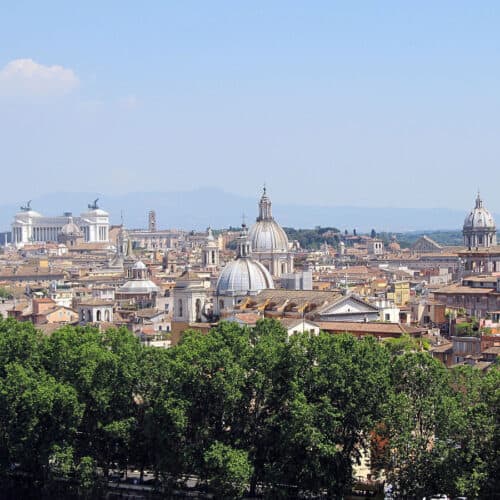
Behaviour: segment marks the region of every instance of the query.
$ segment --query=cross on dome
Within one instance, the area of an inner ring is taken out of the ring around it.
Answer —
[[[478,192],[477,194],[475,208],[482,208],[483,204],[483,202],[480,196],[480,192],[478,188]]]

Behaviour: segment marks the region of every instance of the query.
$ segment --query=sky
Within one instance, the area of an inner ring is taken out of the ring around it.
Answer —
[[[19,202],[54,192],[84,192],[114,195],[132,192],[189,190],[213,186],[238,195],[257,196],[265,182],[275,202],[331,206],[472,208],[478,188],[491,211],[500,211],[500,91],[500,2],[480,1],[356,2],[272,0],[255,1],[97,1],[73,2],[5,0],[0,3],[0,180],[2,204]]]

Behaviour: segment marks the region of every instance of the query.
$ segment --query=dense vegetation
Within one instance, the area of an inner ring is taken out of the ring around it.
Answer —
[[[3,493],[16,488],[12,497],[46,498],[77,497],[100,498],[109,470],[131,466],[154,471],[164,497],[187,474],[196,476],[219,498],[237,498],[250,489],[270,498],[292,498],[300,493],[325,492],[332,498],[341,498],[352,485],[353,467],[362,447],[373,447],[373,459],[394,486],[396,498],[418,498],[438,491],[492,499],[499,490],[499,372],[496,368],[485,375],[468,368],[449,370],[425,353],[414,352],[412,344],[392,343],[389,347],[369,337],[360,341],[349,335],[297,335],[288,340],[285,330],[274,320],[262,320],[254,330],[223,322],[207,335],[189,331],[180,345],[168,350],[142,347],[129,331],[112,329],[103,333],[91,328],[64,327],[50,336],[42,336],[31,324],[0,320],[0,480]],[[20,492],[19,476],[32,488]]]
[[[290,241],[294,241],[297,240],[302,248],[307,249],[319,249],[325,242],[329,245],[336,247],[339,243],[342,235],[338,229],[333,227],[317,227],[313,229],[298,229],[286,227],[284,229]]]

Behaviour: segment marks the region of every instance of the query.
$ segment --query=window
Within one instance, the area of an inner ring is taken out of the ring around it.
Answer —
[[[178,314],[181,318],[183,315],[183,304],[182,299],[179,299],[178,302]]]
[[[201,322],[201,300],[198,298],[195,303],[196,316],[196,320],[197,322]]]
[[[99,310],[97,310],[96,317],[96,321],[100,322],[101,320],[101,311]]]
[[[389,313],[385,313],[385,321],[390,321],[390,315]]]

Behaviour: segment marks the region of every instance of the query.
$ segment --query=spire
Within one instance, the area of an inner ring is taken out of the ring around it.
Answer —
[[[268,220],[272,220],[271,200],[267,195],[267,190],[265,184],[263,188],[263,193],[260,200],[259,205],[259,216],[256,221]]]
[[[483,202],[480,196],[480,192],[478,188],[478,191],[476,201],[475,208],[482,208],[483,204]]]
[[[238,239],[238,258],[245,258],[250,256],[251,250],[251,246],[250,242],[248,238],[248,232],[246,224],[242,224],[242,230]]]

